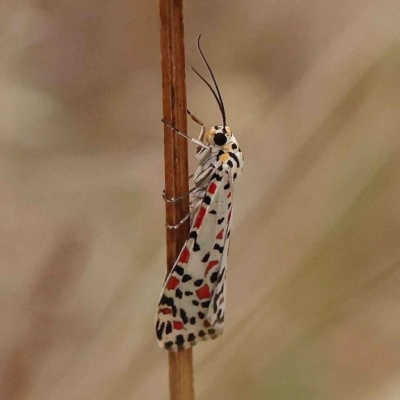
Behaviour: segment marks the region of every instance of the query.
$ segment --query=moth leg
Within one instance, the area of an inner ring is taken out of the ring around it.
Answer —
[[[195,116],[187,109],[187,113],[193,121],[201,126],[201,130],[198,139],[199,141],[203,142],[205,132],[206,128],[203,122],[201,121]]]
[[[165,201],[165,202],[170,203],[174,203],[183,199],[190,195],[195,189],[196,191],[196,187],[194,187],[187,192],[178,197],[174,198],[167,198],[165,195],[165,191],[164,189],[163,194],[162,196]]]
[[[176,133],[195,143],[199,146],[203,147],[204,148],[209,148],[211,147],[207,145],[196,139],[190,137],[183,133],[177,129],[173,127],[169,124],[163,119],[160,120],[169,128]]]
[[[170,229],[174,229],[175,230],[179,228],[191,215],[193,213],[189,212],[178,224],[174,225],[169,225],[165,224],[166,228]]]
[[[190,194],[195,190],[195,187],[194,187],[187,192],[183,194],[177,198],[169,198],[171,199],[166,198],[165,193],[165,189],[163,190],[162,195],[163,199],[167,202],[175,202],[184,198]],[[188,176],[188,178],[189,180],[193,178],[194,174],[194,173]]]

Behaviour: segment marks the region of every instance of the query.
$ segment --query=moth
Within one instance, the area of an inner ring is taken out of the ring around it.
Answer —
[[[216,125],[207,132],[204,124],[196,117],[188,111],[189,116],[202,127],[198,139],[191,138],[163,121],[170,129],[199,145],[196,155],[198,166],[192,178],[194,186],[190,191],[190,205],[191,227],[189,235],[176,261],[163,286],[156,315],[156,333],[158,342],[161,347],[171,351],[178,351],[190,348],[199,342],[216,338],[222,333],[225,311],[227,284],[226,285],[227,262],[231,230],[234,190],[237,179],[242,171],[244,162],[243,154],[235,137],[231,130],[226,124],[226,114],[221,94],[212,70],[203,53],[200,44],[200,34],[197,44],[199,52],[208,70],[215,88],[193,68],[194,72],[205,82],[216,100],[222,116],[222,125]],[[178,229],[187,217],[169,229]],[[185,195],[175,199],[165,199],[173,202],[181,200]]]

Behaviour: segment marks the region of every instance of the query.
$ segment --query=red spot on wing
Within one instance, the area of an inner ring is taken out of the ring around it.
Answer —
[[[169,280],[167,286],[168,289],[172,290],[177,289],[175,288],[179,285],[179,281],[176,277],[172,276]]]
[[[207,328],[211,326],[210,322],[208,320],[204,320],[203,324],[205,328],[206,326]]]
[[[214,266],[219,264],[219,261],[213,260],[215,261],[210,261],[207,266],[206,269],[206,275],[210,269],[214,267]]]
[[[190,257],[190,253],[186,245],[182,252],[179,259],[179,262],[185,264],[187,263]]]
[[[164,309],[160,309],[160,312],[165,315],[170,314],[172,314],[172,310],[168,308],[162,308]]]
[[[230,191],[227,196],[227,198],[230,198],[232,194]]]
[[[173,321],[173,327],[174,329],[179,330],[183,329],[184,326],[182,322],[178,321]]]
[[[223,237],[224,229],[223,229],[217,234],[216,239],[222,239]]]
[[[217,185],[213,182],[211,182],[208,188],[208,192],[212,194],[214,194],[217,188]]]
[[[203,207],[202,206],[198,212],[195,223],[194,222],[194,227],[196,228],[200,228],[201,225],[205,215],[206,211],[207,210]]]
[[[209,285],[204,285],[196,291],[196,293],[199,299],[210,298],[211,296],[210,290],[208,286]]]

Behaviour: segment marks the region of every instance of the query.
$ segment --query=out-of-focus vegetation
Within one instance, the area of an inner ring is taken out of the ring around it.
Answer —
[[[212,65],[224,97],[228,121],[246,155],[245,171],[235,193],[234,228],[230,252],[229,295],[225,333],[219,340],[195,348],[196,399],[240,400],[393,400],[399,398],[400,346],[400,175],[400,29],[398,0],[314,1],[204,1],[185,4],[187,66],[203,67],[196,51],[196,35],[203,33],[203,48]],[[168,398],[166,353],[157,347],[153,331],[153,317],[164,275],[163,166],[158,10],[157,2],[109,1],[14,1],[1,5],[0,110],[0,216],[0,327],[0,398],[10,400],[149,400]],[[188,69],[187,84],[189,109],[210,126],[221,122],[217,107],[207,88]],[[189,124],[191,135],[197,135],[197,126]]]

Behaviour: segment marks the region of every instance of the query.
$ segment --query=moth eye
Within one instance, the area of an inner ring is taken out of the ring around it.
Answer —
[[[214,135],[214,143],[219,146],[223,146],[227,142],[227,138],[225,134],[221,132],[219,132]]]

